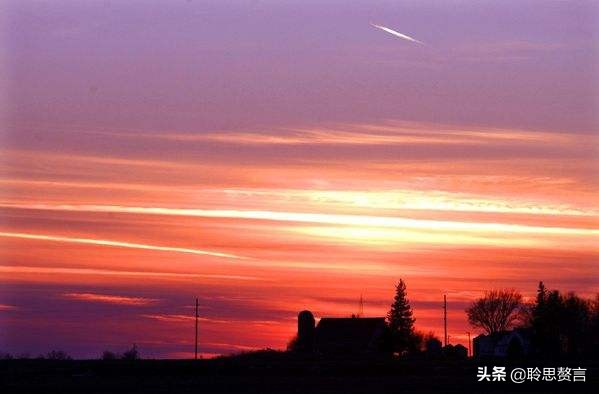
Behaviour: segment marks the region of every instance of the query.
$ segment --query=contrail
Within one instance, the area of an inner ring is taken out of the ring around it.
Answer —
[[[377,28],[393,35],[403,39],[423,45],[425,45],[424,43],[409,36],[401,33],[394,30],[381,25],[370,23],[373,27]]]

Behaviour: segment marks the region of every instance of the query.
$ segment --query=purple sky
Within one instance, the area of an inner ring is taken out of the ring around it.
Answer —
[[[363,1],[356,2],[268,1],[92,1],[5,1],[1,9],[6,22],[4,43],[9,53],[1,89],[9,94],[5,125],[19,124],[72,127],[194,131],[342,121],[366,121],[383,118],[563,131],[591,131],[598,124],[592,110],[597,100],[596,56],[597,6],[590,2],[577,2],[575,7],[566,2],[528,1],[479,2]],[[371,21],[407,33],[428,44],[424,49],[370,27]]]

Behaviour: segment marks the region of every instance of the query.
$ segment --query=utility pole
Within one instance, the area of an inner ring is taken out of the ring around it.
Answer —
[[[445,346],[449,345],[448,344],[447,324],[447,301],[445,293],[444,296],[444,307],[443,305],[444,311],[444,334]]]
[[[360,296],[359,306],[358,317],[362,317],[363,315],[363,297],[362,292]]]
[[[194,359],[197,360],[198,354],[198,323],[199,313],[198,308],[199,310],[199,305],[198,298],[196,298],[195,307],[195,346]]]
[[[470,357],[472,356],[471,345],[471,334],[468,330],[468,332],[466,332],[468,336],[468,353]]]

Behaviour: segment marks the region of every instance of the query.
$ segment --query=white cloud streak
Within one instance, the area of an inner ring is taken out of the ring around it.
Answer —
[[[127,248],[169,252],[183,253],[235,259],[244,259],[245,257],[236,255],[210,251],[197,249],[177,247],[153,245],[118,241],[98,239],[79,238],[60,236],[35,234],[7,232],[0,232],[0,237],[4,237],[26,239],[48,241],[64,242],[82,244],[102,246]]]
[[[104,205],[57,205],[35,204],[28,205],[14,204],[0,204],[0,207],[9,208],[66,211],[77,212],[117,213],[178,216],[274,221],[279,222],[311,223],[335,225],[428,230],[442,230],[476,232],[519,233],[552,235],[599,236],[599,229],[593,228],[581,228],[538,226],[485,222],[470,222],[404,218],[406,217],[315,213],[251,210],[218,210],[183,208],[143,207]],[[141,249],[148,249],[172,251],[199,254],[207,254],[214,253],[183,248],[163,247],[150,245],[132,244],[120,242],[81,239],[80,243],[105,244],[113,246],[137,247]],[[32,239],[59,238],[47,236],[29,235]],[[221,257],[234,257],[240,259],[245,257],[216,253]],[[0,233],[0,236],[10,236],[15,233]]]

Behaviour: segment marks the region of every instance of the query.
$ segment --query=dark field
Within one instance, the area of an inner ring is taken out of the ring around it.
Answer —
[[[541,366],[587,367],[586,382],[526,382],[519,385],[509,382],[476,382],[477,367],[485,364],[477,361],[364,359],[360,360],[340,359],[324,359],[267,351],[209,360],[141,360],[131,361],[73,360],[66,361],[44,360],[0,360],[0,393],[55,393],[273,393],[283,392],[302,393],[341,393],[470,392],[599,392],[599,362],[562,361],[558,362],[512,362],[512,367]],[[510,371],[510,364],[504,361],[488,361],[486,365],[507,366]]]

